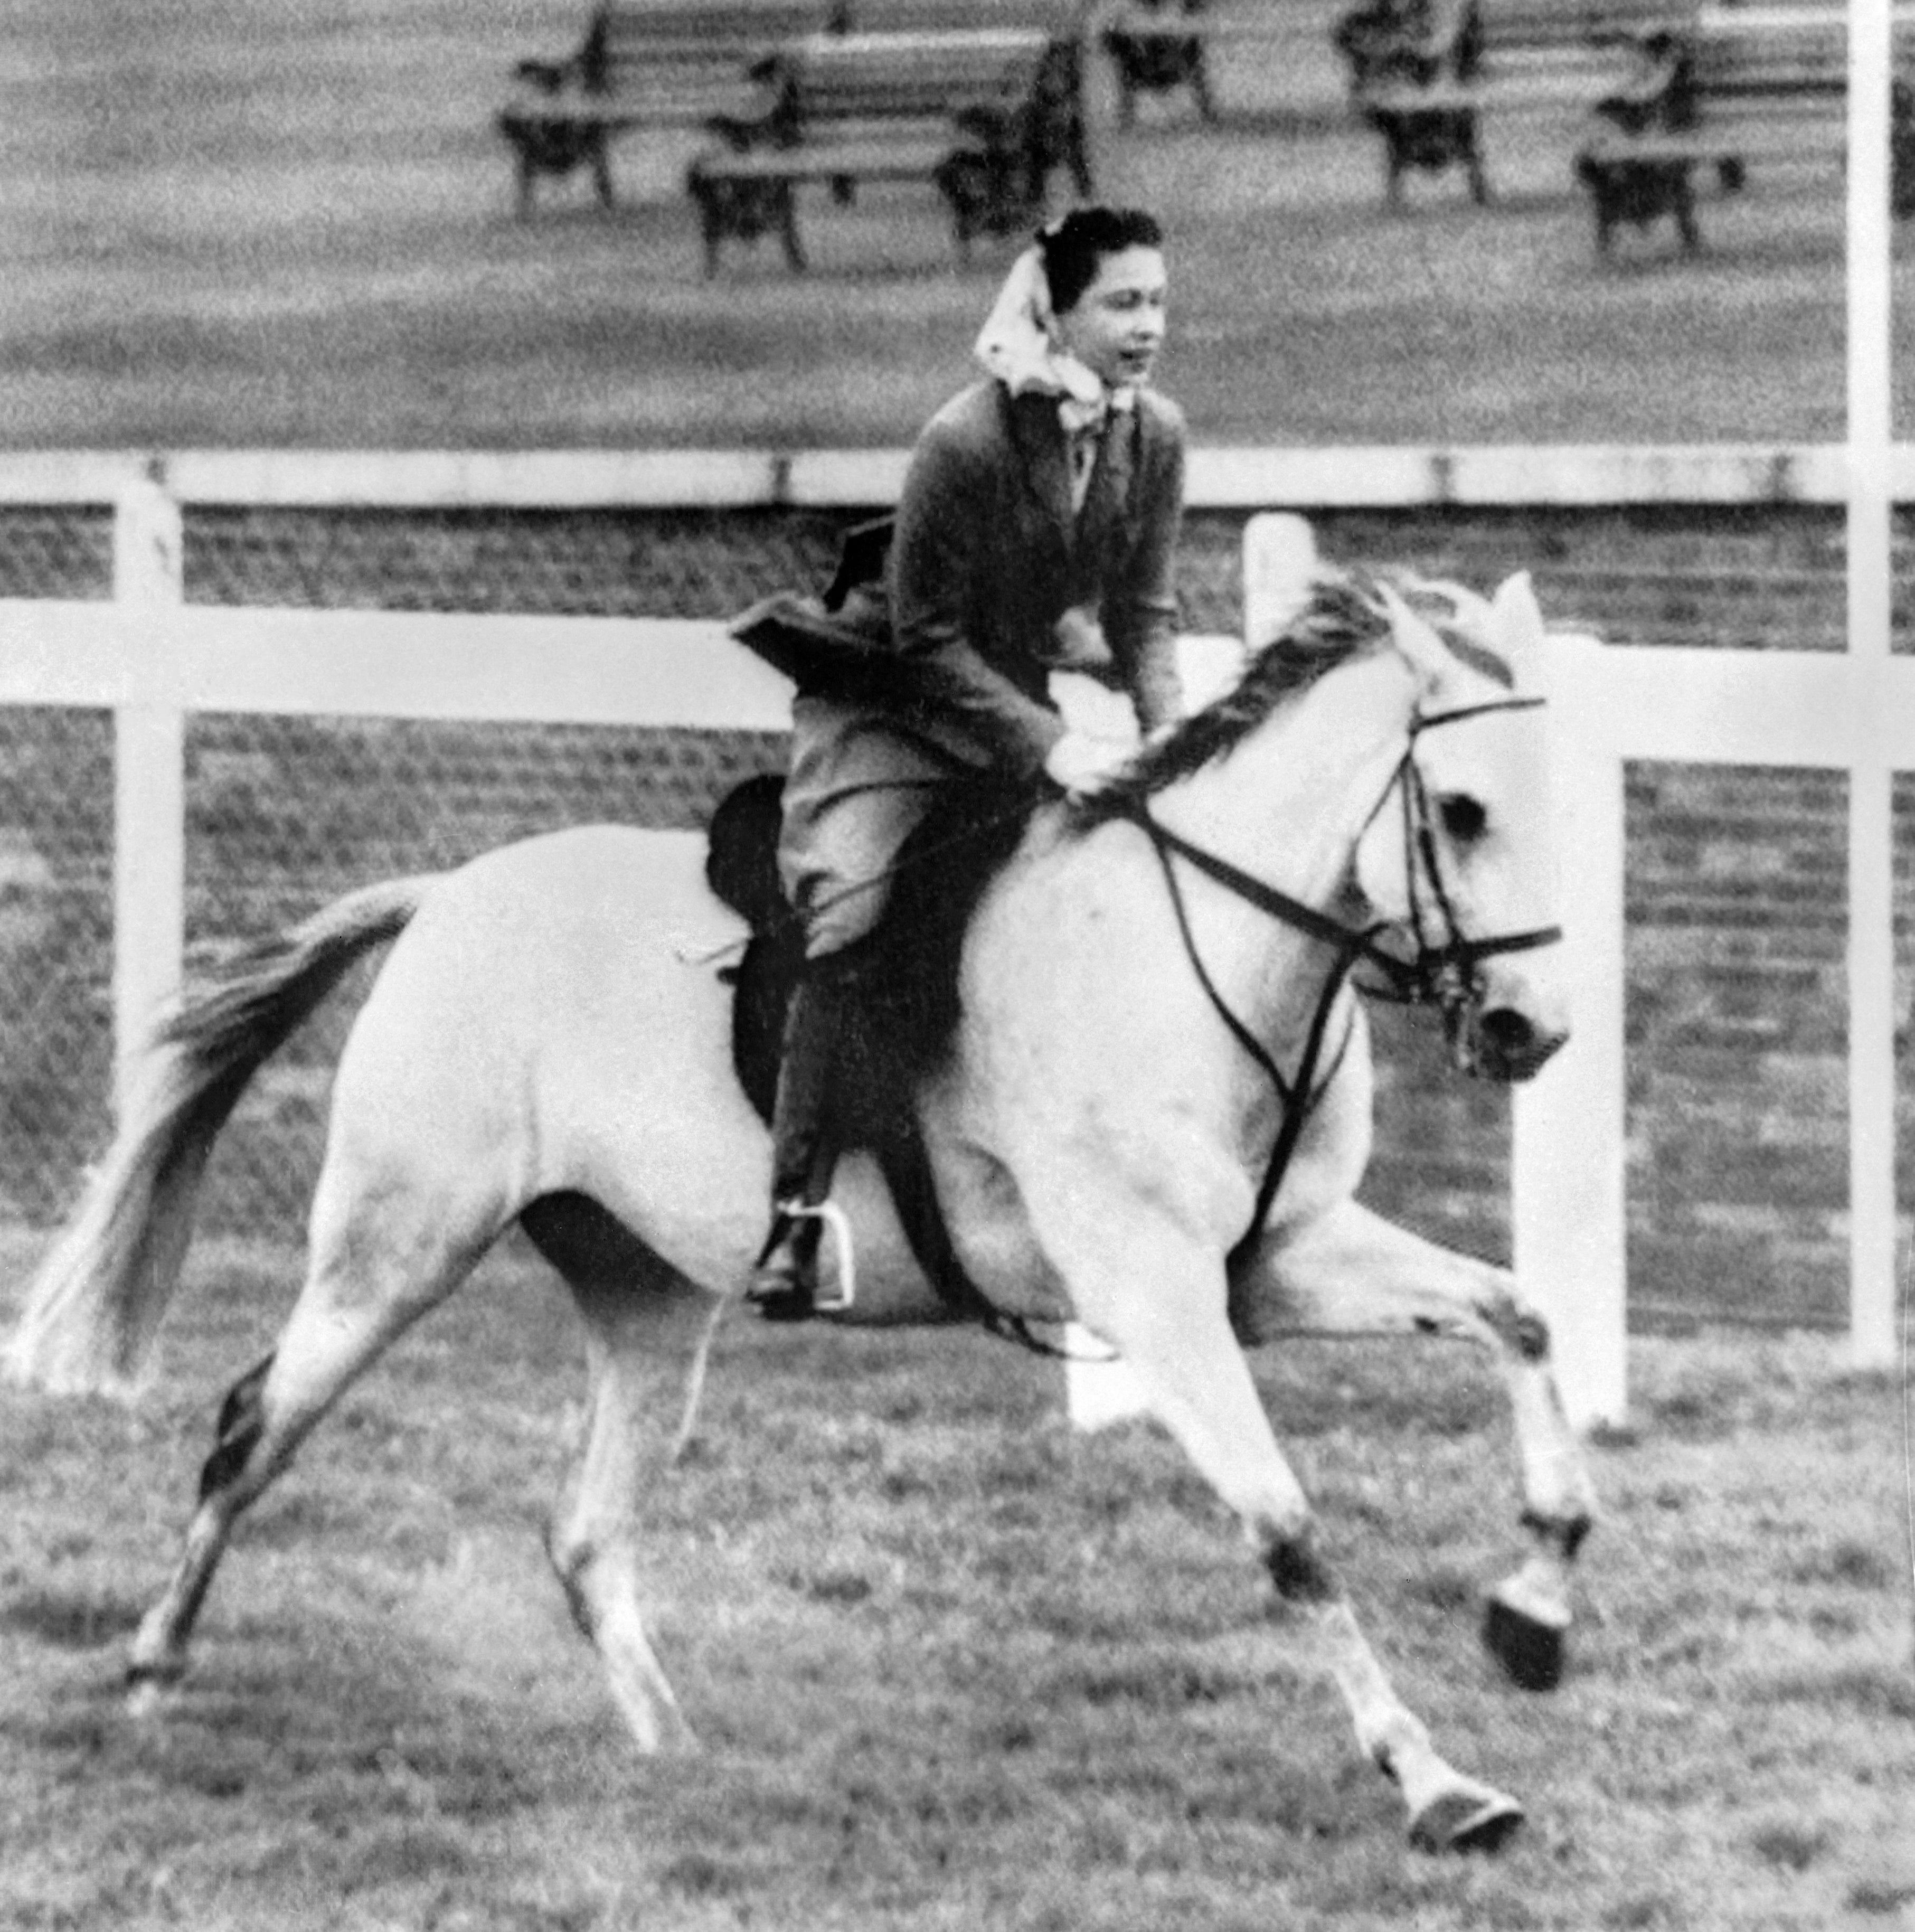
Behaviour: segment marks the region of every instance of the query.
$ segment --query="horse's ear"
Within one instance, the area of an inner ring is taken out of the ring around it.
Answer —
[[[1456,668],[1456,660],[1433,626],[1411,609],[1395,590],[1387,584],[1378,584],[1376,589],[1390,622],[1392,644],[1417,673],[1425,687],[1433,686]]]
[[[1280,636],[1310,604],[1319,567],[1311,527],[1303,518],[1288,512],[1265,512],[1250,518],[1244,531],[1244,640],[1247,650],[1254,654]]]
[[[1484,642],[1508,664],[1519,688],[1538,680],[1541,673],[1541,652],[1544,637],[1544,621],[1529,572],[1523,571],[1504,580],[1490,602]]]

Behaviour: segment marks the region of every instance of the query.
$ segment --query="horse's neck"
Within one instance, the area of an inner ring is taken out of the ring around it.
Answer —
[[[1355,847],[1403,754],[1414,692],[1405,664],[1392,653],[1381,653],[1331,674],[1226,754],[1152,801],[1160,822],[1259,880],[1320,911],[1333,911],[1349,881]],[[1278,1051],[1308,1024],[1322,986],[1321,976],[1301,968],[1318,942],[1230,893],[1210,891],[1193,906],[1196,938],[1208,972],[1247,1025]]]
[[[1325,908],[1335,898],[1348,872],[1354,847],[1402,754],[1413,700],[1413,682],[1406,664],[1394,653],[1378,652],[1328,674],[1221,758],[1157,796],[1152,809],[1165,825],[1259,879],[1314,907]]]

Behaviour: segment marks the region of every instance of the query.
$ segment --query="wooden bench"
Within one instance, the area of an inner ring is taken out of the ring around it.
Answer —
[[[609,208],[614,200],[608,148],[613,136],[637,128],[704,128],[715,116],[749,116],[758,98],[751,75],[783,46],[845,25],[846,0],[656,0],[642,5],[605,0],[594,10],[578,47],[560,58],[522,60],[516,68],[514,94],[496,119],[498,128],[515,152],[519,212],[531,212],[538,180],[587,168],[599,202]]]
[[[1475,201],[1487,203],[1491,195],[1480,145],[1480,122],[1487,112],[1584,110],[1625,80],[1637,41],[1680,0],[1361,0],[1339,20],[1331,35],[1349,73],[1352,109],[1384,141],[1386,202],[1397,206],[1408,174],[1462,168]]]
[[[1713,171],[1724,192],[1740,192],[1751,175],[1772,165],[1841,164],[1845,155],[1847,50],[1845,15],[1833,5],[1705,6],[1685,28],[1671,35],[1664,86],[1643,88],[1634,100],[1604,103],[1601,125],[1577,154],[1576,174],[1592,197],[1598,255],[1608,256],[1619,226],[1646,228],[1665,216],[1674,221],[1685,254],[1697,253],[1703,242],[1696,216],[1697,177]],[[1915,98],[1900,84],[1894,88],[1891,154],[1893,199],[1898,212],[1907,212],[1915,194]],[[1915,48],[1915,10],[1895,14],[1895,45],[1898,59]]]
[[[1084,67],[1089,15],[1096,0],[839,0],[847,10],[851,30],[865,34],[949,34],[1036,31],[1044,34],[1049,46],[1040,84],[1045,92],[1047,136],[1070,170],[1073,190],[1079,199],[1089,200],[1094,192],[1088,134]]]
[[[1056,44],[1040,28],[820,35],[785,50],[773,62],[772,104],[757,122],[718,124],[719,143],[694,159],[686,182],[700,215],[707,274],[716,272],[724,242],[776,232],[790,268],[801,272],[807,263],[797,222],[796,190],[805,184],[828,183],[839,201],[848,201],[859,182],[921,181],[937,187],[949,207],[961,257],[977,235],[1003,233],[1031,224],[1043,207],[1050,172],[1071,160],[1073,98]]]
[[[615,201],[609,149],[614,137],[636,129],[707,129],[715,122],[746,122],[765,116],[767,64],[782,51],[827,34],[1043,31],[1053,44],[1046,82],[1069,112],[1066,154],[1079,196],[1092,192],[1083,106],[1081,0],[599,0],[578,47],[563,56],[532,58],[518,63],[512,94],[496,123],[515,154],[519,212],[531,212],[539,180],[587,170],[599,202],[608,208]]]

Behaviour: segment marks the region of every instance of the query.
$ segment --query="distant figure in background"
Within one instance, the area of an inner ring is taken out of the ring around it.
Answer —
[[[1477,79],[1481,70],[1485,35],[1478,0],[1363,0],[1340,18],[1331,38],[1349,67],[1352,86],[1359,92],[1388,85],[1424,88],[1444,78],[1465,83]]]
[[[814,1311],[820,1219],[839,1149],[830,1106],[834,1063],[865,938],[878,926],[900,848],[944,788],[987,772],[1021,785],[1045,771],[1068,784],[1063,722],[1048,695],[1052,670],[1082,670],[1127,692],[1147,734],[1181,716],[1172,563],[1184,500],[1184,427],[1181,411],[1147,386],[1165,333],[1167,276],[1160,224],[1142,210],[1087,207],[1047,225],[1014,266],[975,345],[986,374],[939,409],[920,436],[902,488],[884,578],[890,605],[878,646],[914,662],[926,696],[910,710],[803,694],[794,701],[794,737],[779,856],[781,881],[804,927],[806,965],[791,1005],[773,1119],[773,1223],[750,1294],[774,1318],[800,1319]]]
[[[1179,20],[1195,20],[1204,12],[1203,0],[1136,0],[1103,32],[1102,44],[1118,68],[1120,84],[1119,124],[1127,128],[1133,122],[1136,96],[1139,92],[1164,92],[1183,84],[1190,86],[1203,121],[1214,122],[1218,118],[1209,82],[1204,40],[1200,34],[1174,32]]]
[[[1699,110],[1694,50],[1683,35],[1660,28],[1636,41],[1633,70],[1618,88],[1598,100],[1593,111],[1627,134],[1691,131],[1697,124]]]

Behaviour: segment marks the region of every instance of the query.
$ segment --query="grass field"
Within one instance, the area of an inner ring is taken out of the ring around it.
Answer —
[[[695,141],[641,134],[619,150],[623,208],[605,218],[581,183],[558,188],[539,220],[514,220],[507,152],[491,126],[515,58],[570,44],[585,9],[563,0],[176,0],[161,8],[134,0],[17,0],[0,70],[0,442],[14,446],[807,447],[902,444],[968,371],[968,349],[1010,251],[1001,244],[959,268],[935,194],[910,184],[866,190],[848,210],[817,194],[803,210],[816,272],[791,278],[768,240],[707,282],[681,172]],[[1204,445],[1828,440],[1844,434],[1843,193],[1834,168],[1760,167],[1747,195],[1705,206],[1706,256],[1681,262],[1667,234],[1625,237],[1613,266],[1596,262],[1588,210],[1568,172],[1580,128],[1573,114],[1499,118],[1485,134],[1497,205],[1475,209],[1456,180],[1419,179],[1402,216],[1383,211],[1377,142],[1337,115],[1341,83],[1327,43],[1337,0],[1299,0],[1219,59],[1223,125],[1200,128],[1186,102],[1147,103],[1135,130],[1116,126],[1103,58],[1091,61],[1097,192],[1156,207],[1172,233],[1175,317],[1160,376]]]
[[[148,1398],[134,1409],[0,1394],[0,1928],[341,1928],[1067,1932],[1118,1928],[1715,1928],[1915,1926],[1915,1688],[1906,1390],[1842,1368],[1824,1338],[1638,1340],[1635,1426],[1593,1452],[1606,1520],[1586,1551],[1584,1616],[1565,1687],[1540,1700],[1503,1688],[1475,1642],[1476,1596],[1518,1547],[1505,1416],[1484,1366],[1455,1351],[1315,1344],[1268,1352],[1259,1375],[1358,1608],[1400,1686],[1456,1761],[1523,1797],[1530,1827],[1498,1861],[1436,1863],[1406,1848],[1393,1796],[1355,1756],[1338,1700],[1286,1670],[1235,1532],[1161,1438],[1142,1428],[1086,1440],[1064,1426],[1055,1371],[974,1335],[788,1335],[739,1318],[725,1334],[695,1452],[647,1511],[656,1638],[706,1750],[667,1762],[633,1756],[538,1547],[583,1394],[581,1340],[562,1296],[522,1257],[506,1258],[357,1389],[244,1529],[203,1619],[197,1673],[160,1712],[134,1720],[117,1682],[122,1647],[173,1556],[221,1392],[266,1347],[290,1294],[287,1258],[227,1250],[196,1268]],[[901,190],[815,212],[815,275],[794,283],[768,246],[706,283],[669,142],[624,158],[629,206],[605,220],[579,199],[519,225],[488,116],[512,59],[572,37],[581,8],[555,0],[19,0],[0,70],[0,446],[786,446],[901,443],[957,382],[1004,254],[957,270],[929,198]],[[1783,174],[1704,211],[1709,256],[1679,264],[1658,241],[1600,269],[1555,125],[1513,125],[1492,136],[1501,204],[1472,210],[1453,184],[1418,183],[1410,214],[1383,215],[1371,146],[1349,128],[1299,129],[1268,70],[1225,77],[1230,124],[1201,131],[1173,110],[1123,136],[1095,102],[1101,190],[1157,206],[1172,224],[1178,308],[1163,376],[1205,444],[1816,440],[1843,433],[1841,193],[1832,173]],[[1898,378],[1915,400],[1915,329],[1905,301]],[[30,1251],[0,1243],[0,1282],[23,1280]]]
[[[1532,1822],[1499,1859],[1438,1862],[1407,1848],[1393,1795],[1355,1756],[1338,1700],[1286,1670],[1235,1534],[1163,1438],[1141,1426],[1084,1438],[1064,1424],[1055,1369],[971,1334],[794,1334],[737,1318],[724,1334],[695,1451],[647,1512],[657,1643],[706,1748],[691,1760],[633,1756],[539,1551],[539,1525],[578,1420],[581,1347],[564,1298],[533,1264],[504,1260],[358,1387],[242,1532],[203,1618],[197,1672],[158,1713],[130,1717],[117,1684],[120,1649],[170,1558],[224,1384],[270,1341],[287,1288],[263,1256],[226,1253],[197,1266],[141,1405],[1,1400],[0,1924],[9,1927],[789,1928],[1739,1928],[1915,1925],[1915,1720],[1903,1404],[1888,1376],[1844,1372],[1822,1339],[1639,1342],[1634,1427],[1594,1451],[1605,1522],[1586,1550],[1584,1618],[1564,1688],[1541,1699],[1503,1687],[1477,1645],[1475,1597],[1517,1544],[1505,1418],[1492,1378],[1459,1350],[1319,1343],[1266,1352],[1259,1376],[1379,1650],[1454,1759],[1522,1796]]]

